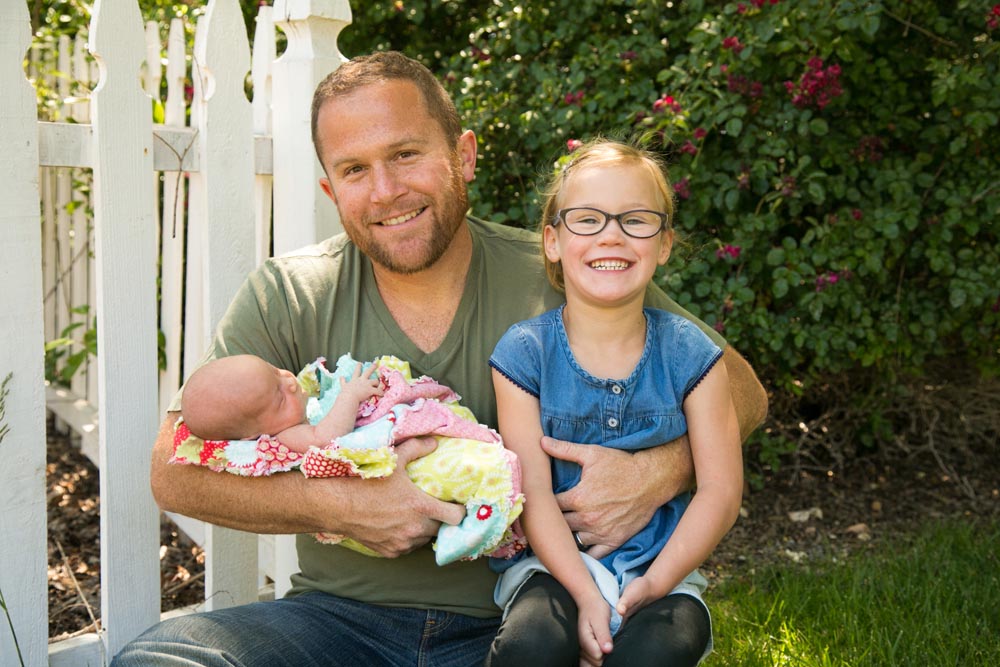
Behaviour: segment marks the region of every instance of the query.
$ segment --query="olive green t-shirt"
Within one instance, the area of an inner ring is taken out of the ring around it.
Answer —
[[[544,273],[537,233],[468,218],[474,247],[462,299],[444,343],[432,353],[423,353],[402,333],[379,295],[370,261],[343,234],[291,254],[269,260],[246,279],[221,322],[205,360],[236,354],[256,354],[276,366],[295,372],[321,355],[332,361],[345,352],[362,361],[389,353],[409,362],[415,376],[426,374],[453,388],[481,422],[496,428],[496,407],[488,360],[497,341],[511,324],[537,315],[560,304],[564,297],[551,288]],[[396,559],[368,557],[338,546],[321,544],[310,535],[297,536],[300,573],[293,575],[290,596],[315,589],[348,598],[381,605],[440,609],[483,618],[500,614],[492,599],[496,578],[483,559],[437,567],[430,546]],[[650,289],[646,304],[689,316],[658,289]],[[716,332],[701,324],[717,343],[725,344]]]

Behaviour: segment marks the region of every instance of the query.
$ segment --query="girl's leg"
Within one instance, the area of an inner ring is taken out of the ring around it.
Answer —
[[[653,666],[672,667],[697,666],[711,637],[711,625],[708,612],[698,600],[686,594],[672,594],[652,603],[627,620],[622,629],[614,639],[614,650],[604,661],[604,667],[626,666],[631,667]]]
[[[540,664],[555,666],[562,665],[577,667],[579,659],[579,643],[577,631],[577,608],[571,596],[555,578],[546,573],[536,573],[524,584],[511,603],[511,608],[494,641],[486,662],[487,667],[523,667]]]

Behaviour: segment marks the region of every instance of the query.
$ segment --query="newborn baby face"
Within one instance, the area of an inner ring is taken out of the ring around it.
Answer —
[[[262,379],[257,425],[261,434],[275,435],[283,430],[302,423],[306,417],[306,403],[308,398],[301,388],[295,375],[287,370],[269,367],[267,377]]]

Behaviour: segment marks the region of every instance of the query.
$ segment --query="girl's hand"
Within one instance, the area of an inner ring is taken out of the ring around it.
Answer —
[[[621,595],[615,608],[625,621],[633,614],[652,602],[665,596],[669,591],[661,591],[648,576],[640,576],[627,584]]]
[[[385,393],[380,386],[380,380],[377,374],[377,367],[373,365],[368,372],[362,375],[362,364],[357,364],[350,380],[346,380],[342,377],[340,378],[341,388],[341,392],[344,396],[352,398],[359,404],[372,396],[381,396]]]
[[[580,643],[580,666],[600,666],[605,656],[612,651],[613,645],[610,630],[610,607],[601,595],[597,594],[584,604],[578,606],[578,631]]]

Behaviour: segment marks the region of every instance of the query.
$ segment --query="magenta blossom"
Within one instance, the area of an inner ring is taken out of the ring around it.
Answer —
[[[719,259],[724,259],[729,258],[735,260],[740,256],[742,247],[730,244],[726,244],[716,250],[716,257]]]
[[[689,140],[684,143],[680,149],[681,152],[686,153],[692,155],[697,155],[698,151],[697,147]]]
[[[578,139],[569,139],[566,143],[567,150],[572,153],[583,145],[582,141]]]
[[[840,271],[830,271],[818,275],[816,279],[816,292],[820,292],[829,287],[835,285],[840,282],[850,280],[853,274],[849,269],[844,269]]]
[[[745,47],[745,45],[741,44],[738,37],[734,36],[723,38],[722,45],[723,50],[731,50],[738,55]]]
[[[834,98],[844,94],[840,83],[841,67],[836,64],[824,68],[822,58],[814,57],[807,62],[807,69],[801,76],[798,82],[784,81],[785,89],[792,97],[792,104],[799,108],[807,108],[812,107],[822,111]]]
[[[678,113],[682,111],[682,107],[679,102],[677,102],[673,96],[664,94],[653,103],[653,110],[656,112],[662,112],[669,109],[675,113]]]
[[[679,198],[685,200],[690,199],[690,191],[689,178],[685,177],[674,183],[673,190]]]
[[[705,138],[707,131],[703,128],[699,127],[694,130],[693,135],[694,139],[699,141]]]

